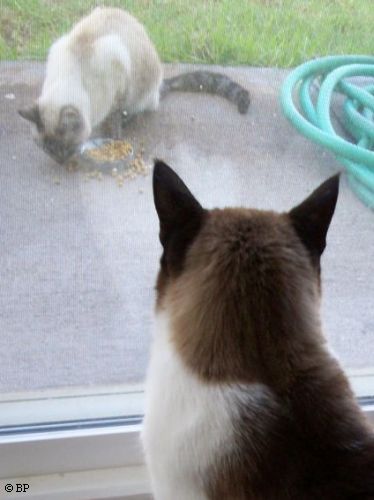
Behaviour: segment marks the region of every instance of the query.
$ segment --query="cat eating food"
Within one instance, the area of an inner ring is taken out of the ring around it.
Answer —
[[[195,91],[202,91],[222,96],[237,105],[239,112],[243,114],[247,112],[250,100],[248,91],[224,75],[207,71],[196,71],[163,80],[162,67],[159,57],[143,26],[131,15],[122,9],[112,8],[96,8],[92,13],[78,22],[69,33],[63,36],[52,45],[48,55],[45,78],[40,96],[35,104],[19,111],[20,115],[33,124],[33,136],[38,145],[58,162],[63,163],[78,151],[80,147],[90,136],[93,129],[105,122],[109,124],[111,137],[119,140],[124,116],[129,117],[139,112],[156,110],[159,104],[160,96],[176,90]]]
[[[153,179],[154,199],[160,225],[159,237],[163,248],[156,288],[156,323],[146,387],[146,406],[142,438],[155,500],[368,500],[374,498],[374,434],[356,402],[348,381],[338,362],[327,349],[320,322],[320,259],[326,244],[326,237],[338,196],[339,176],[327,180],[304,201],[286,214],[242,208],[204,209],[177,175],[163,162],[156,160]]]

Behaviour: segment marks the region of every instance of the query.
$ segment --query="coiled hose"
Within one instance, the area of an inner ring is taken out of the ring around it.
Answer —
[[[366,56],[329,56],[307,62],[296,68],[288,75],[282,87],[281,96],[281,103],[283,111],[288,120],[305,136],[335,153],[339,161],[344,165],[347,172],[350,186],[360,199],[368,206],[374,210],[374,57]],[[343,94],[345,98],[343,109],[343,127],[348,134],[352,138],[352,142],[339,135],[332,124],[331,115],[332,111],[331,104],[334,91]],[[316,99],[312,98],[313,92],[317,87],[318,95]],[[294,97],[298,97],[298,109],[294,101]],[[360,77],[360,83],[350,77]]]

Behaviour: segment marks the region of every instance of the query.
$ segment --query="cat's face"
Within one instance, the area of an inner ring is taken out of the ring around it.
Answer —
[[[307,199],[289,212],[280,214],[273,212],[241,208],[205,210],[193,196],[180,178],[165,164],[157,161],[154,172],[154,199],[160,222],[160,235],[163,251],[157,285],[157,306],[159,312],[166,311],[172,322],[175,344],[187,363],[206,378],[223,378],[248,379],[252,375],[256,379],[265,369],[267,377],[272,370],[264,368],[264,359],[270,360],[274,369],[288,350],[294,349],[294,340],[313,346],[315,339],[301,338],[305,331],[318,331],[316,325],[320,291],[320,257],[325,247],[326,234],[334,211],[338,192],[338,176],[329,179]]]
[[[62,164],[69,160],[74,154],[78,152],[80,145],[89,138],[90,131],[85,123],[83,118],[79,111],[73,106],[64,106],[57,110],[43,109],[37,104],[28,108],[18,111],[21,116],[32,123],[32,135],[37,145],[41,148],[58,163]]]

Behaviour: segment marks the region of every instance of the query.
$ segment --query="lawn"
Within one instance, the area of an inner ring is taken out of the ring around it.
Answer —
[[[89,0],[0,0],[0,59],[44,59],[52,41],[71,28],[72,24],[97,4],[119,6],[128,10],[144,23],[162,58],[166,62],[179,61],[197,63],[290,67],[311,58],[329,54],[374,54],[374,0],[164,0],[115,0],[98,2]]]

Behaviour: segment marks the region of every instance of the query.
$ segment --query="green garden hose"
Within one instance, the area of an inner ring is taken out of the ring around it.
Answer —
[[[350,185],[359,198],[368,206],[374,210],[374,57],[366,56],[330,56],[307,62],[293,70],[286,79],[283,85],[281,93],[281,102],[284,114],[287,118],[302,134],[336,154],[337,158],[345,167]],[[331,102],[334,91],[346,96],[343,108],[344,120],[344,129],[352,138],[352,142],[339,135],[331,122]],[[319,90],[317,99],[312,99],[312,90],[316,88],[317,82]],[[293,101],[298,96],[299,110]],[[360,77],[361,86],[352,77]]]

